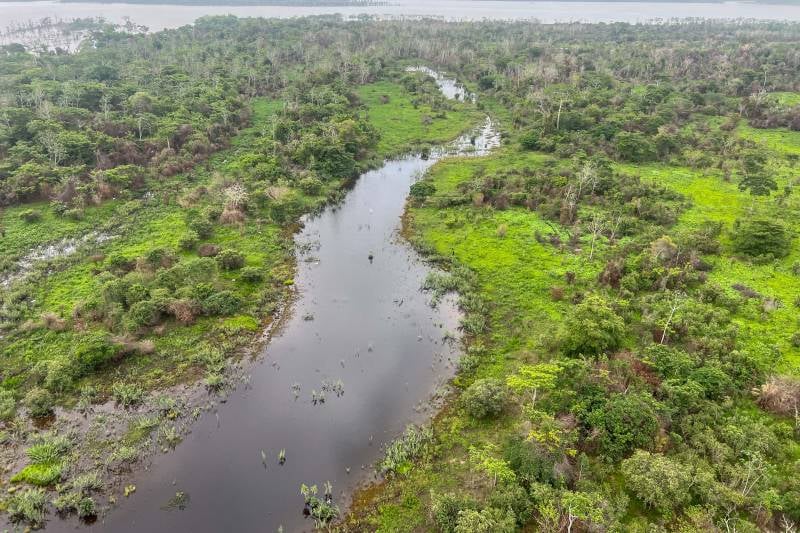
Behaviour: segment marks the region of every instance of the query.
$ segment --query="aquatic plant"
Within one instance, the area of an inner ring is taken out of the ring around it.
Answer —
[[[428,426],[421,427],[408,425],[402,436],[392,442],[386,447],[383,458],[378,465],[378,469],[383,475],[404,474],[412,467],[413,461],[420,458],[430,451],[430,447],[433,441],[433,429]]]

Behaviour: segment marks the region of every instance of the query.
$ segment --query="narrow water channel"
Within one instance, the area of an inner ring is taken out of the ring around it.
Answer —
[[[300,484],[333,483],[335,502],[343,507],[355,486],[374,477],[374,463],[381,457],[383,444],[398,436],[409,422],[420,421],[432,414],[422,408],[437,388],[453,375],[457,347],[443,339],[457,331],[459,314],[452,299],[443,302],[434,310],[420,287],[430,269],[398,234],[409,187],[438,159],[449,154],[483,154],[500,142],[489,119],[480,129],[433,153],[427,159],[414,155],[387,162],[383,167],[363,174],[342,203],[306,220],[304,228],[296,237],[298,248],[297,296],[290,313],[252,369],[250,382],[237,388],[215,412],[204,414],[174,452],[156,457],[148,471],[134,475],[135,494],[91,527],[97,530],[121,532],[130,531],[255,532],[312,530],[313,521],[304,518]],[[182,509],[169,505],[179,491],[184,494]],[[277,458],[283,448],[286,459],[282,466]]]

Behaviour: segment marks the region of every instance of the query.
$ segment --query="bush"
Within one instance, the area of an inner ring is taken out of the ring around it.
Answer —
[[[308,195],[317,195],[322,191],[323,183],[320,179],[312,176],[308,176],[303,178],[298,182],[298,186],[302,192]]]
[[[751,220],[737,221],[732,239],[734,248],[736,252],[756,259],[765,260],[784,257],[790,252],[791,236],[783,224],[772,220],[760,218]]]
[[[638,449],[632,457],[622,462],[622,472],[628,488],[644,503],[661,513],[666,514],[679,509],[691,500],[690,489],[693,483],[693,477],[691,472],[685,465],[666,457],[652,454]]]
[[[200,236],[194,231],[189,230],[178,240],[178,245],[181,250],[189,251],[195,249],[198,243]]]
[[[564,353],[571,356],[586,355],[596,356],[619,347],[621,343],[624,330],[624,323],[621,317],[617,315],[603,299],[596,295],[590,295],[581,303],[565,318],[563,327],[559,336],[561,348]]]
[[[35,488],[13,494],[7,501],[6,509],[13,522],[25,522],[34,527],[38,527],[44,524],[45,515],[46,497],[45,491],[39,488]]]
[[[32,223],[41,220],[41,213],[36,210],[28,209],[19,213],[20,219],[28,223]]]
[[[131,407],[140,404],[144,400],[145,391],[138,385],[131,383],[116,382],[112,386],[112,395],[116,403],[124,407]]]
[[[196,218],[189,223],[188,226],[190,230],[197,234],[199,238],[208,239],[213,233],[213,223],[206,219],[200,218]]]
[[[220,251],[216,258],[221,268],[225,270],[236,270],[243,267],[245,262],[245,256],[236,250],[228,249]]]
[[[262,269],[255,267],[246,267],[241,270],[240,275],[241,279],[247,282],[254,283],[263,281],[264,277],[264,272]]]
[[[411,185],[410,190],[410,194],[412,198],[422,201],[436,192],[436,187],[432,182],[428,181],[419,181]]]
[[[460,511],[454,533],[513,533],[516,529],[515,518],[512,511],[508,509],[504,510],[493,508],[487,508],[480,511],[468,509],[461,512]]]
[[[531,131],[524,134],[520,137],[520,144],[524,150],[539,150],[541,146],[540,143],[540,136],[538,132],[534,131]]]
[[[30,390],[24,397],[24,403],[31,417],[36,418],[40,418],[48,416],[52,414],[54,409],[54,399],[52,394],[45,389],[37,387]]]
[[[161,315],[161,310],[157,303],[151,300],[145,300],[136,303],[131,307],[127,315],[129,323],[132,329],[136,329],[157,324]]]
[[[481,419],[497,415],[502,411],[506,398],[506,391],[505,386],[501,380],[489,378],[477,380],[464,391],[461,400],[463,406],[467,413],[474,418]]]
[[[434,522],[442,533],[453,533],[457,525],[459,515],[462,511],[478,509],[478,505],[475,501],[468,498],[449,493],[439,495],[431,490],[431,517]]]
[[[0,389],[0,422],[6,422],[12,420],[16,413],[16,402],[13,394],[11,391]]]
[[[529,494],[522,486],[515,484],[499,485],[492,493],[489,499],[489,503],[491,507],[499,509],[510,509],[514,514],[518,526],[523,527],[529,520],[533,511],[533,506]]]
[[[594,431],[596,439],[603,455],[614,461],[621,459],[637,448],[646,448],[651,446],[659,429],[659,419],[653,407],[653,399],[645,394],[616,394],[600,407],[590,412],[587,421]]]
[[[237,295],[231,291],[225,290],[210,295],[203,303],[203,310],[206,315],[232,315],[239,311],[243,305],[242,299]]]

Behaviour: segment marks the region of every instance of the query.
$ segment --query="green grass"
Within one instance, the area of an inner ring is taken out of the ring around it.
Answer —
[[[381,136],[377,149],[379,153],[385,156],[397,155],[420,143],[435,144],[451,140],[477,123],[483,115],[468,104],[453,102],[454,110],[445,112],[443,117],[426,105],[413,106],[413,97],[399,84],[387,81],[381,81],[359,87],[357,93],[362,102],[366,105],[369,121],[379,131]],[[431,121],[428,125],[423,123],[424,117],[430,117]],[[384,104],[383,97],[389,98]]]
[[[764,129],[754,128],[744,124],[738,127],[737,131],[740,136],[744,138],[749,139],[759,144],[769,151],[786,156],[800,156],[800,131],[793,131],[786,129]]]
[[[800,93],[796,92],[773,92],[775,93],[770,93],[769,98],[774,99],[779,106],[788,108],[800,105]]]

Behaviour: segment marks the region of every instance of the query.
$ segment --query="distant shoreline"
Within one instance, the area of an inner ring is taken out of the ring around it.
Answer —
[[[86,4],[109,4],[154,5],[202,6],[271,6],[294,7],[379,7],[392,5],[394,2],[387,0],[300,0],[296,1],[288,0],[211,0],[55,0],[56,3],[69,4],[75,3]],[[492,1],[512,3],[549,3],[646,4],[723,4],[728,3],[766,5],[800,5],[800,0],[490,0]],[[0,0],[0,5],[7,3],[25,3],[36,4],[47,0]],[[477,2],[489,0],[466,0]]]

